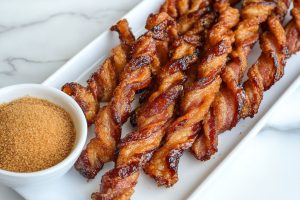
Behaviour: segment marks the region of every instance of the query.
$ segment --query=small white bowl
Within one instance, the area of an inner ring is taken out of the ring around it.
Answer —
[[[76,137],[74,146],[71,152],[64,160],[52,167],[40,171],[27,173],[22,173],[12,172],[0,169],[0,184],[12,187],[18,187],[33,184],[38,184],[52,179],[57,178],[65,174],[74,164],[76,160],[79,156],[84,146],[86,140],[87,134],[87,125],[85,117],[81,109],[75,101],[70,97],[61,91],[57,89],[50,87],[42,85],[36,84],[21,84],[7,87],[0,89],[0,104],[7,103],[16,99],[28,96],[38,98],[45,99],[61,107],[69,113],[74,124],[76,132]]]

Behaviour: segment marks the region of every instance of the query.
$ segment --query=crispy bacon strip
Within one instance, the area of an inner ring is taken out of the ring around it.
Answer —
[[[197,32],[200,27],[200,30],[202,26],[200,18],[205,13],[210,9],[208,0],[195,0],[197,1],[185,0],[181,1],[181,0],[172,1],[166,0],[162,7],[161,6],[160,12],[164,11],[171,15],[175,12],[181,14],[176,14],[178,33],[178,35],[195,35],[193,31]],[[142,95],[140,97],[139,101],[142,105],[148,99],[152,92],[154,92],[157,88],[157,84],[151,84],[150,87],[143,91]],[[136,122],[135,120],[136,116],[136,111],[133,111],[131,119],[131,125],[136,126]],[[170,55],[173,54],[174,49],[176,49],[176,44],[168,49]],[[180,7],[183,5],[184,9]],[[190,32],[186,34],[187,30]],[[190,37],[186,39],[193,39]],[[180,10],[185,10],[183,11]]]
[[[294,7],[291,11],[291,16],[292,14],[293,18],[287,25],[285,29],[286,38],[287,42],[288,49],[290,54],[293,54],[299,51],[300,51],[300,2],[299,0],[295,0],[293,1]]]
[[[111,31],[118,31],[121,44],[116,47],[112,50],[111,55],[103,63],[96,72],[94,72],[87,82],[87,86],[85,87],[76,82],[67,83],[62,87],[62,91],[73,97],[80,106],[84,113],[88,123],[90,125],[94,123],[96,115],[99,109],[99,102],[106,102],[110,100],[113,94],[113,92],[119,82],[119,76],[131,56],[131,47],[135,40],[134,36],[128,26],[127,19],[120,20],[116,25],[111,27]],[[157,55],[163,66],[168,60],[169,49],[168,45],[165,41],[156,40]],[[180,12],[184,15],[184,7],[188,8],[189,0],[177,0],[178,7],[175,12]],[[155,74],[159,71],[159,65],[152,65],[152,73]],[[150,30],[153,23],[157,23],[158,19],[156,19],[148,23],[147,29]],[[171,15],[173,13],[172,9],[161,9],[161,12],[166,12]],[[192,6],[194,10],[198,6],[196,2]],[[195,22],[198,18],[195,16],[193,20]],[[167,4],[168,0],[164,3]]]
[[[256,63],[251,67],[248,73],[248,79],[243,85],[246,94],[245,103],[242,109],[240,114],[242,118],[253,117],[258,111],[258,109],[262,100],[264,91],[270,89],[270,87],[282,77],[284,73],[284,69],[288,56],[288,49],[292,54],[299,50],[299,26],[297,26],[297,22],[300,18],[299,11],[299,6],[298,1],[295,1],[295,6],[292,12],[293,19],[287,26],[285,31],[280,22],[280,18],[273,16],[269,18],[268,23],[269,30],[263,33],[261,40],[261,46],[262,52]],[[297,34],[292,34],[293,31],[297,32]],[[288,44],[287,41],[292,42],[292,44]],[[287,38],[291,38],[288,41]]]
[[[259,28],[261,23],[265,22],[276,5],[275,3],[255,0],[244,0],[241,12],[242,20],[235,31],[235,48],[231,55],[231,60],[227,65],[222,75],[222,79],[224,83],[214,101],[203,123],[203,128],[200,136],[194,143],[191,150],[197,159],[202,160],[208,160],[217,150],[217,133],[221,132],[224,130],[230,129],[237,123],[239,110],[243,103],[245,94],[240,86],[240,83],[248,66],[248,61],[247,63],[248,56],[252,48],[259,38]],[[231,102],[229,109],[227,109],[222,105]]]
[[[99,109],[99,102],[103,101],[104,102],[110,101],[113,94],[114,90],[119,82],[119,77],[122,72],[124,67],[131,57],[132,50],[131,49],[135,41],[134,36],[128,26],[128,23],[126,19],[121,20],[115,25],[111,27],[111,30],[119,33],[119,37],[122,43],[116,47],[112,51],[112,55],[107,58],[99,68],[96,72],[94,72],[87,82],[89,84],[85,87],[75,82],[65,84],[62,88],[62,91],[73,97],[82,109],[89,125],[93,124],[96,116]],[[168,41],[162,40],[155,40],[156,44],[156,54],[153,62],[157,64],[151,64],[151,72],[155,75],[159,70],[160,65],[164,65],[168,60],[169,50]],[[160,15],[154,15],[150,16],[146,28],[150,31],[154,26],[162,21],[167,16],[164,14]]]
[[[161,6],[160,11],[161,12],[167,12],[170,16],[174,18],[178,18],[182,15],[186,14],[188,12],[189,4],[189,0],[165,0],[164,4]]]
[[[192,151],[197,159],[206,160],[210,158],[212,154],[217,151],[217,144],[218,134],[235,126],[240,118],[241,111],[248,108],[248,115],[253,115],[257,112],[262,96],[263,90],[267,89],[260,85],[256,85],[262,90],[259,94],[259,89],[254,89],[254,82],[250,81],[250,79],[265,79],[268,77],[256,77],[255,66],[260,66],[267,65],[263,68],[266,70],[271,70],[267,73],[273,73],[272,66],[272,62],[265,54],[269,54],[265,52],[260,57],[252,69],[248,71],[249,82],[244,84],[244,89],[239,87],[236,90],[230,86],[230,82],[222,89],[218,99],[214,102],[213,107],[207,116],[203,127],[203,133],[192,146]],[[273,40],[275,36],[278,38],[278,42],[284,46],[283,43],[285,43],[283,37],[279,38],[278,36],[280,29],[278,22],[283,19],[288,9],[291,1],[278,1],[276,9],[273,11],[277,18],[271,17],[268,21],[269,26],[277,26],[276,35],[273,37],[272,28],[261,36],[261,45],[263,50],[270,51],[270,55],[274,54],[274,59],[282,59],[273,61],[279,62],[278,70],[287,57],[286,52],[279,53],[280,55],[275,54],[273,49],[268,47],[268,50],[265,49],[267,44],[270,44],[270,40]],[[238,89],[242,92],[243,96],[239,96]],[[235,71],[236,75],[239,71]],[[252,95],[256,96],[252,99]],[[284,51],[285,47],[282,47]],[[237,101],[238,97],[240,101]],[[269,39],[269,37],[273,39]]]
[[[166,12],[172,17],[177,19],[183,17],[184,15],[193,14],[197,13],[197,11],[204,7],[208,5],[208,3],[212,3],[214,1],[200,0],[165,0],[164,4],[160,7],[160,12]],[[231,0],[228,2],[232,5],[233,5],[239,2],[241,0]],[[186,22],[189,24],[189,23],[187,20]],[[186,17],[185,21],[187,19]]]
[[[185,92],[181,102],[181,115],[168,127],[165,142],[162,147],[155,152],[151,160],[144,168],[145,172],[155,179],[159,185],[163,185],[169,187],[176,183],[178,178],[177,171],[179,160],[184,150],[190,147],[195,139],[200,126],[203,119],[215,97],[219,89],[221,82],[220,74],[226,63],[228,54],[231,52],[234,40],[233,33],[231,30],[239,21],[239,13],[237,9],[230,7],[229,3],[225,2],[219,2],[214,4],[215,9],[219,14],[218,22],[213,27],[209,34],[207,45],[208,49],[203,58],[198,66],[198,80],[189,87],[185,89]]]
[[[198,0],[194,1],[191,1],[188,9],[184,14],[182,14],[178,20],[178,30],[179,34],[183,34],[189,30],[191,30],[194,25],[199,21],[199,19],[203,14],[204,9],[202,8],[208,8],[210,1],[206,0]]]
[[[191,5],[188,11],[183,15],[181,15],[177,21],[178,35],[185,37],[185,40],[189,40],[190,44],[193,40],[197,40],[197,33],[202,29],[205,24],[201,24],[203,23],[203,19],[199,19],[204,15],[202,14],[206,13],[212,9],[209,5],[209,1],[207,0],[201,0],[200,2],[199,0],[197,6],[194,5],[195,3]],[[143,91],[143,92],[140,97],[139,102],[141,104],[145,103],[146,101],[149,97],[157,88],[157,84],[151,84],[150,87]],[[139,109],[139,105],[131,115],[131,117],[130,121],[132,126],[136,126],[136,111]],[[169,50],[169,54],[174,54],[174,52],[173,52],[182,40],[179,40],[176,44],[176,41]],[[179,50],[181,49],[177,49],[177,51],[181,51],[185,49]],[[197,8],[199,10],[194,10]],[[156,82],[155,80],[154,83]]]
[[[155,40],[168,40],[174,36],[170,37],[177,32],[173,30],[175,24],[173,19],[165,13],[160,13],[156,15],[150,15],[147,26],[152,26],[153,20],[159,22],[158,24],[152,27],[152,29],[140,37],[133,46],[132,58],[126,65],[120,78],[120,82],[116,88],[110,102],[98,112],[95,123],[95,129],[96,137],[91,140],[84,151],[83,151],[75,164],[75,168],[86,178],[94,178],[105,162],[113,161],[116,145],[118,144],[120,137],[122,124],[127,121],[131,108],[131,104],[137,91],[146,87],[150,84],[152,65],[159,65],[159,60],[156,55],[156,44]]]
[[[174,53],[170,62],[162,68],[157,79],[159,85],[157,89],[149,98],[147,102],[139,110],[137,114],[138,130],[127,135],[121,142],[119,146],[120,150],[115,168],[105,174],[102,179],[101,187],[101,191],[92,195],[92,199],[96,200],[105,199],[129,199],[133,192],[139,175],[139,170],[150,157],[153,151],[158,148],[164,135],[164,128],[168,125],[174,114],[175,102],[183,88],[182,84],[185,80],[185,76],[183,72],[197,60],[197,49],[201,44],[199,41],[199,35],[212,24],[214,18],[213,14],[210,13],[203,16],[199,21],[202,25],[196,26],[193,31],[194,35],[187,34],[181,37],[176,43],[178,45]],[[126,174],[120,173],[126,171]]]
[[[128,21],[125,19],[119,21],[116,25],[112,26],[111,30],[119,33],[121,44],[116,47],[112,50],[111,56],[106,59],[96,72],[94,72],[87,82],[87,86],[85,87],[79,84],[74,82],[65,84],[62,88],[62,92],[63,91],[74,98],[79,105],[83,111],[87,120],[88,124],[91,125],[94,121],[99,108],[99,101],[108,101],[111,97],[114,90],[118,82],[119,76],[131,55],[130,47],[134,44],[135,40],[134,36],[128,26]]]

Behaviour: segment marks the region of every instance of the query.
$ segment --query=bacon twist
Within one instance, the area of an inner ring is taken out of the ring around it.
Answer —
[[[273,83],[270,79],[272,73],[278,72],[278,76],[276,79],[283,75],[283,67],[287,56],[285,39],[283,37],[283,29],[280,24],[280,23],[284,18],[290,4],[290,0],[282,0],[277,2],[277,6],[274,12],[275,17],[273,16],[268,19],[269,28],[270,30],[262,34],[260,41],[263,52],[258,60],[249,71],[248,74],[249,80],[241,87],[238,89],[242,89],[243,95],[239,97],[239,102],[237,101],[238,97],[238,92],[231,87],[229,81],[226,87],[222,88],[219,98],[214,102],[213,107],[207,116],[203,128],[203,134],[196,140],[191,149],[197,159],[206,160],[210,158],[212,154],[217,151],[217,144],[218,134],[235,126],[241,117],[252,116],[258,111],[258,108],[262,99],[263,91],[267,89],[274,83],[275,79],[273,79]],[[275,63],[278,63],[277,67],[278,71],[273,68]],[[263,85],[262,79],[266,80],[267,84]],[[260,72],[256,69],[263,70]],[[271,70],[267,72],[264,70]],[[234,72],[237,74],[238,70]],[[276,52],[277,50],[282,52]]]
[[[187,13],[188,11],[189,4],[189,0],[165,0],[164,4],[160,7],[160,12],[167,12],[170,16],[174,18],[178,18],[183,15]]]
[[[249,70],[248,75],[248,79],[243,85],[246,94],[245,103],[242,109],[240,114],[242,118],[253,117],[258,111],[261,102],[263,98],[263,93],[267,90],[276,82],[282,77],[284,73],[284,69],[286,61],[289,57],[288,50],[290,53],[294,53],[299,50],[299,22],[299,6],[298,1],[295,1],[295,6],[292,11],[293,18],[291,22],[286,26],[286,29],[284,29],[280,21],[281,18],[277,16],[273,16],[269,18],[268,23],[268,31],[264,32],[261,38],[261,42],[260,43],[262,51],[261,55],[256,62]],[[294,30],[298,34],[293,34]],[[287,43],[291,41],[291,44]]]
[[[176,48],[178,52],[184,50],[183,45],[182,48],[177,48],[178,45],[180,45],[180,41],[186,40],[190,42],[197,41],[198,39],[197,33],[198,33],[200,32],[198,31],[203,29],[203,21],[206,21],[200,18],[204,16],[202,15],[206,13],[212,8],[208,5],[210,1],[206,0],[202,0],[200,1],[196,1],[189,6],[188,9],[185,14],[179,16],[177,20],[178,35],[182,36],[183,38],[173,43],[172,47],[169,50],[170,55],[174,54]],[[157,88],[157,84],[151,84],[150,87],[143,91],[144,92],[140,95],[139,102],[141,104],[145,103],[146,101],[149,97]],[[131,114],[131,118],[130,121],[132,126],[136,126],[136,112],[139,108],[141,106],[138,106],[135,111]],[[171,11],[169,10],[165,10],[169,12]]]
[[[291,16],[292,14],[293,18],[286,26],[285,30],[287,42],[288,49],[290,54],[293,54],[299,51],[300,51],[300,2],[299,0],[295,0],[293,1],[294,7],[291,11]]]
[[[111,97],[114,90],[118,82],[119,75],[130,58],[131,54],[130,49],[134,42],[135,42],[135,38],[128,26],[128,23],[126,19],[121,20],[115,25],[111,27],[111,31],[118,31],[121,44],[116,47],[112,50],[111,56],[106,59],[96,72],[95,71],[87,81],[87,86],[85,87],[79,84],[74,82],[65,84],[62,88],[62,91],[74,98],[84,112],[86,119],[89,125],[93,124],[97,113],[99,109],[99,101],[108,101]]]
[[[276,4],[272,2],[259,1],[255,0],[244,0],[241,12],[242,21],[238,25],[235,31],[235,48],[231,55],[231,60],[227,65],[222,75],[222,79],[224,83],[214,101],[208,113],[203,122],[203,127],[201,135],[194,143],[191,150],[197,159],[202,160],[208,160],[217,150],[217,133],[230,129],[236,124],[239,118],[238,115],[244,100],[245,95],[243,90],[240,86],[240,83],[248,66],[248,61],[247,63],[248,56],[252,48],[259,38],[259,28],[261,23],[265,22],[272,11],[275,8]],[[228,104],[229,101],[231,105],[227,110],[224,104]]]
[[[214,4],[215,9],[220,14],[217,23],[213,26],[208,38],[208,49],[203,58],[198,66],[198,80],[184,91],[185,92],[181,103],[182,115],[173,122],[170,125],[167,129],[167,134],[164,145],[154,153],[152,158],[148,164],[144,167],[145,172],[154,178],[159,185],[164,185],[169,187],[176,183],[178,178],[177,174],[178,162],[184,150],[190,147],[195,139],[196,134],[205,115],[214,99],[216,94],[219,90],[221,82],[220,74],[226,63],[228,54],[231,52],[234,40],[233,33],[231,30],[239,21],[239,14],[238,10],[233,8],[226,2],[219,2]]]
[[[178,6],[178,9],[181,14],[177,21],[178,21],[178,30],[179,34],[184,34],[188,31],[194,28],[192,28],[199,20],[199,19],[203,14],[203,8],[209,7],[210,1],[206,0],[198,0],[196,1],[189,1],[187,6]],[[183,7],[184,7],[184,9],[180,8]],[[184,12],[182,11],[180,10],[184,10]],[[186,4],[181,3],[184,5]]]
[[[181,25],[190,26],[190,21],[186,20],[190,18],[193,22],[193,16],[191,19],[191,16],[187,17],[186,15],[195,14],[202,8],[206,6],[213,1],[209,0],[211,1],[203,0],[165,0],[164,4],[160,7],[160,12],[167,12],[171,17],[176,18],[178,19],[183,17],[184,23]],[[237,3],[241,0],[231,0],[228,2],[232,5]],[[180,19],[179,22],[180,24]]]
[[[183,88],[182,84],[185,80],[185,76],[183,72],[197,60],[197,48],[202,44],[198,42],[199,40],[199,35],[212,24],[214,16],[211,12],[202,17],[199,21],[202,25],[195,26],[194,30],[192,31],[195,35],[186,34],[179,39],[181,41],[176,41],[177,47],[173,54],[172,59],[168,64],[163,67],[158,75],[158,88],[149,98],[147,102],[140,108],[137,114],[138,130],[129,134],[123,139],[119,145],[120,150],[115,168],[106,173],[102,178],[101,191],[92,195],[93,200],[108,199],[129,199],[133,192],[133,189],[137,182],[141,167],[148,161],[151,156],[153,151],[158,148],[164,135],[164,129],[172,118],[174,114],[175,101],[179,95]]]
[[[202,29],[202,23],[200,19],[205,12],[206,14],[208,7],[210,10],[209,3],[211,1],[205,0],[166,0],[164,4],[161,7],[160,12],[166,12],[170,15],[177,19],[177,23],[178,35],[185,35],[186,39],[191,40],[196,40],[190,36],[195,36],[198,31],[198,29]],[[145,103],[145,102],[149,97],[157,88],[157,84],[151,84],[150,87],[143,91],[140,97],[139,102],[141,104]],[[130,121],[132,126],[136,126],[136,109],[132,114]],[[168,49],[171,56],[174,50],[178,44],[175,43],[172,47]],[[139,107],[135,108],[138,109]]]
[[[119,82],[120,76],[125,66],[131,58],[132,51],[132,47],[135,41],[134,36],[128,26],[128,20],[124,19],[119,21],[116,25],[112,26],[111,30],[119,33],[121,44],[112,49],[112,55],[107,58],[96,72],[95,71],[87,81],[87,85],[86,87],[74,82],[65,84],[62,88],[62,91],[73,97],[80,106],[84,113],[89,126],[94,123],[96,116],[99,110],[99,102],[106,102],[111,100],[114,90]],[[156,47],[156,54],[153,58],[153,63],[151,66],[151,72],[155,75],[159,71],[160,65],[164,65],[168,61],[169,49],[169,45],[168,41],[155,39]],[[167,15],[165,13],[160,15],[152,15],[148,20],[146,27],[146,29],[150,30],[165,19]]]
[[[150,84],[151,76],[151,65],[155,65],[159,64],[159,60],[156,56],[156,44],[155,40],[169,40],[175,32],[174,29],[174,20],[165,13],[160,13],[156,15],[150,15],[148,20],[150,21],[148,25],[155,21],[160,21],[158,25],[152,27],[152,29],[140,37],[133,46],[132,58],[126,65],[120,77],[120,82],[116,88],[110,102],[98,112],[95,123],[95,129],[96,137],[91,140],[84,151],[83,151],[75,164],[75,168],[86,178],[94,178],[98,171],[102,168],[104,163],[113,160],[117,143],[118,144],[120,137],[122,124],[127,121],[131,108],[131,104],[137,91],[146,87]]]

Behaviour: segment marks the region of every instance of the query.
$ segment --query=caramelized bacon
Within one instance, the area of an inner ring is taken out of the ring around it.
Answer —
[[[243,85],[246,95],[245,102],[243,106],[240,114],[242,118],[253,117],[258,111],[259,106],[262,100],[264,91],[268,90],[269,88],[283,76],[284,72],[284,68],[286,61],[288,57],[288,51],[285,32],[278,18],[274,16],[269,18],[268,23],[269,30],[263,33],[261,40],[261,45],[262,53],[255,64],[249,69],[248,75],[248,79]]]
[[[111,56],[106,59],[96,72],[94,72],[87,82],[89,84],[85,87],[75,82],[65,84],[62,88],[62,92],[63,91],[74,98],[84,112],[86,119],[89,125],[93,124],[97,113],[99,108],[99,101],[108,101],[111,97],[114,90],[118,82],[119,76],[129,59],[131,55],[130,49],[135,41],[134,35],[131,32],[126,19],[124,19],[119,21],[116,25],[112,26],[111,30],[119,33],[121,44],[116,47],[112,50]]]
[[[177,18],[186,13],[187,11],[188,13],[189,4],[189,0],[165,0],[164,4],[161,6],[160,11],[160,12],[164,12],[168,13],[171,17],[176,18]]]
[[[95,129],[96,137],[91,140],[84,151],[83,151],[75,164],[75,168],[84,176],[87,178],[94,178],[95,176],[102,167],[104,163],[113,160],[116,146],[118,144],[120,137],[122,124],[128,119],[129,114],[131,111],[131,102],[133,101],[136,91],[147,87],[150,83],[152,65],[160,65],[159,60],[156,55],[156,44],[155,40],[167,40],[173,37],[169,37],[167,33],[174,33],[174,20],[165,13],[159,13],[158,16],[165,16],[156,18],[165,20],[159,20],[160,22],[149,31],[140,37],[138,39],[132,47],[133,51],[131,60],[126,65],[120,77],[120,82],[116,88],[110,101],[107,106],[104,107],[98,112],[95,123]],[[150,20],[156,16],[150,16]]]
[[[96,72],[94,72],[87,82],[87,86],[85,87],[76,82],[67,83],[62,87],[62,91],[73,97],[80,106],[84,113],[87,121],[89,125],[93,124],[99,109],[99,102],[103,101],[106,102],[110,100],[114,90],[119,82],[119,75],[130,58],[131,56],[131,47],[135,40],[134,36],[129,29],[127,19],[120,20],[116,25],[111,27],[111,31],[118,31],[121,44],[114,48],[111,54],[103,63]],[[166,64],[169,58],[169,49],[167,41],[156,40],[156,58],[152,58],[155,60],[159,59],[159,61],[153,61],[159,63],[151,65],[151,70],[154,75],[159,71],[159,66]],[[152,15],[152,19],[147,21],[146,29],[150,30],[164,19],[166,15]],[[190,3],[188,0],[177,0],[175,11],[182,14],[186,13]],[[191,4],[191,9],[194,11],[201,3],[196,1]],[[162,7],[161,12],[166,12],[171,16],[173,12],[172,9],[163,9]],[[191,21],[194,23],[199,20],[200,14],[198,13]],[[165,6],[168,4],[173,4],[170,2],[166,1]],[[204,9],[199,13],[203,13]]]
[[[88,85],[86,87],[74,82],[65,84],[62,88],[62,91],[73,97],[83,110],[89,125],[93,124],[97,113],[99,109],[99,102],[103,101],[106,102],[110,100],[116,87],[119,82],[119,77],[123,70],[126,63],[130,60],[132,51],[131,48],[135,41],[134,37],[128,26],[128,21],[124,19],[119,21],[116,25],[112,26],[111,30],[119,33],[121,44],[116,47],[112,50],[112,55],[107,58],[99,68],[87,81]],[[156,53],[153,59],[153,63],[151,66],[151,71],[153,75],[158,73],[160,65],[164,65],[168,61],[169,50],[168,41],[164,39],[165,35],[162,30],[156,30],[155,38],[156,46]],[[170,16],[165,13],[161,13],[160,15],[150,15],[146,25],[146,29],[150,30]],[[171,31],[175,29],[168,29]],[[171,33],[175,35],[178,33]]]
[[[161,6],[160,12],[167,12],[170,16],[173,12],[177,13],[174,18],[178,19],[177,20],[178,35],[184,36],[187,41],[188,39],[190,43],[194,41],[198,42],[198,36],[195,36],[198,31],[198,29],[202,29],[204,25],[202,20],[199,19],[211,9],[209,5],[209,0],[182,0],[170,1],[166,0],[162,7]],[[144,90],[140,97],[139,101],[141,104],[145,102],[153,92],[157,89],[156,84],[151,84],[150,87]],[[132,114],[131,121],[132,126],[136,126],[135,116],[136,114],[136,109]],[[175,47],[179,45],[175,43],[172,47],[168,49],[169,55],[173,54],[173,50],[177,48]],[[185,32],[189,31],[189,33]]]
[[[87,178],[93,178],[102,167],[104,163],[112,160],[118,143],[118,156],[115,167],[103,176],[100,191],[92,194],[92,200],[130,199],[142,168],[160,184],[169,187],[176,183],[178,178],[177,172],[179,160],[185,150],[191,147],[197,158],[203,160],[209,159],[217,150],[218,134],[236,125],[240,118],[253,117],[257,112],[263,97],[263,92],[267,90],[282,77],[286,60],[289,56],[287,49],[291,54],[300,50],[300,15],[299,0],[295,0],[295,6],[291,13],[293,17],[284,30],[281,23],[290,4],[289,0],[279,0],[275,9],[274,2],[258,0],[245,0],[241,13],[242,19],[234,33],[230,30],[238,23],[239,17],[237,10],[230,7],[227,2],[222,1],[215,4],[215,8],[219,14],[218,23],[213,26],[205,46],[205,54],[198,65],[196,71],[189,67],[196,61],[199,54],[199,48],[202,44],[199,33],[205,32],[205,23],[209,25],[214,17],[211,13],[203,16],[209,9],[199,6],[208,4],[208,0],[166,0],[165,4],[161,7],[161,11],[165,11],[178,20],[178,29],[174,28],[174,21],[164,12],[157,15],[150,15],[146,27],[149,31],[130,44],[125,42],[121,44],[130,48],[123,52],[126,65],[113,71],[120,82],[116,88],[108,105],[102,108],[96,118],[96,136],[82,153],[75,165],[76,169]],[[89,84],[86,89],[78,84],[70,84],[63,88],[65,92],[73,96],[81,106],[88,118],[92,119],[98,108],[98,90],[91,91]],[[137,112],[136,118],[137,130],[129,134],[119,142],[122,124],[126,121],[131,110],[131,103],[136,92],[149,86],[151,75],[156,75],[155,85]],[[254,44],[258,40],[260,24],[267,20],[267,24],[260,38],[262,52],[256,63],[249,69],[247,81],[241,86],[241,80],[247,68],[247,58]],[[182,97],[180,104],[180,116],[175,120],[177,98]],[[184,73],[188,69],[191,76],[187,82],[183,85],[187,77]],[[182,34],[177,40],[177,30]],[[232,52],[232,42],[236,43]],[[231,62],[226,63],[229,55]],[[198,134],[202,127],[202,136]],[[170,53],[173,57],[168,61]]]
[[[183,42],[194,44],[200,46],[196,43],[202,42],[199,39],[198,33],[203,31],[205,36],[211,21],[213,21],[215,17],[215,13],[210,10],[212,10],[210,6],[202,0],[203,1],[202,6],[204,7],[198,7],[199,10],[197,10],[190,14],[182,15],[177,21],[178,34],[183,37],[178,40],[174,42],[171,48],[169,48],[169,54],[179,54],[181,57],[181,51],[185,51],[185,47],[189,47],[187,45],[180,47],[182,48],[177,48]],[[139,102],[141,104],[145,103],[146,101],[153,92],[156,91],[158,84],[151,84],[150,87],[143,91],[140,97]],[[140,106],[138,106],[131,114],[130,122],[132,126],[136,126],[136,113]],[[207,14],[204,18],[203,15],[208,12],[211,14]],[[157,82],[155,76],[153,82]],[[182,27],[185,27],[184,32]],[[176,48],[177,53],[174,52]],[[191,9],[195,9],[192,6]],[[188,24],[188,26],[183,24]]]
[[[230,30],[239,22],[239,14],[238,10],[233,8],[226,2],[219,2],[214,4],[215,9],[219,14],[218,21],[212,28],[208,35],[207,50],[198,66],[198,79],[192,84],[184,90],[184,95],[181,101],[181,115],[173,122],[169,125],[166,131],[167,135],[166,136],[165,143],[154,153],[152,158],[144,168],[145,172],[154,178],[159,185],[164,185],[169,187],[176,183],[178,178],[177,175],[178,162],[184,150],[188,149],[192,144],[196,137],[198,131],[201,126],[201,122],[208,111],[210,106],[219,90],[221,82],[220,74],[226,63],[228,54],[231,52],[232,48],[231,46],[234,41],[233,32]]]
[[[291,13],[293,18],[287,25],[284,30],[281,24],[289,6],[290,2],[288,1],[279,1],[274,15],[269,17],[268,22],[268,30],[261,35],[260,42],[262,53],[254,65],[253,64],[248,73],[248,80],[242,85],[245,93],[245,102],[241,107],[239,113],[242,118],[253,117],[258,111],[259,106],[262,100],[264,91],[268,90],[272,85],[282,77],[286,60],[288,57],[287,49],[291,55],[300,50],[300,25],[299,27],[300,13],[299,0],[293,2],[295,3]],[[223,126],[231,127],[236,125],[237,121],[232,122],[232,116],[229,121],[228,119],[229,118],[219,113],[225,113],[230,116],[235,112],[234,101],[230,100],[233,96],[230,90],[226,90],[223,94],[223,100],[218,102],[220,104],[219,109],[209,113],[211,116],[205,119],[211,121],[204,124],[204,130],[207,128],[212,130],[204,131],[210,134],[212,146],[217,140],[217,134],[225,130],[220,130],[215,126],[215,122],[219,123]],[[201,137],[194,145],[199,152],[207,152],[207,146],[206,141],[200,141],[205,137]],[[210,122],[214,125],[207,126]],[[218,116],[219,119],[213,120]]]
[[[92,195],[93,200],[104,199],[130,199],[130,197],[134,191],[133,189],[137,182],[141,168],[150,158],[154,150],[158,148],[165,133],[165,128],[173,118],[174,112],[175,102],[183,88],[182,84],[185,79],[184,71],[188,69],[197,59],[197,49],[201,44],[199,41],[199,35],[212,24],[214,15],[210,13],[203,16],[199,21],[202,25],[196,26],[193,31],[194,35],[187,34],[183,36],[177,41],[175,42],[177,46],[173,54],[170,62],[162,68],[157,78],[158,86],[148,99],[146,103],[142,105],[137,113],[137,122],[138,130],[128,134],[119,144],[119,153],[116,165],[116,167],[105,174],[102,179],[101,187],[101,191]],[[194,39],[187,39],[191,37]],[[127,172],[125,174],[120,172]],[[196,41],[194,37],[198,39]]]
[[[205,11],[209,8],[209,1],[205,0],[200,0],[202,1],[194,2],[191,6],[191,7],[188,12],[187,12],[178,19],[178,28],[179,34],[183,34],[189,30],[191,30],[195,23],[199,22],[200,17],[202,16]]]
[[[245,95],[240,86],[240,83],[248,66],[248,61],[247,63],[248,56],[252,48],[258,39],[259,35],[259,27],[261,23],[265,22],[275,7],[275,3],[255,0],[244,0],[241,12],[242,21],[238,25],[235,31],[235,48],[231,54],[231,60],[227,65],[222,75],[222,79],[224,83],[214,101],[203,123],[203,128],[200,136],[194,143],[191,150],[197,159],[204,160],[210,159],[210,158],[217,150],[217,133],[221,132],[224,130],[231,129],[237,122],[239,118],[238,115],[240,109],[243,103]],[[227,107],[223,105],[230,105]]]
[[[293,18],[287,25],[285,29],[286,35],[287,44],[288,48],[290,54],[293,54],[299,51],[300,51],[300,4],[299,0],[294,0],[294,7],[291,11],[291,16],[292,14]]]
[[[204,7],[208,6],[211,3],[215,1],[209,0],[210,1],[204,0],[165,0],[164,4],[160,7],[160,12],[165,12],[167,13],[174,18],[178,18],[177,19],[182,17],[186,18],[185,15],[188,15],[192,13],[194,14],[196,13]],[[229,0],[229,2],[232,6],[233,5],[239,2],[241,0]],[[189,16],[189,17],[192,21],[194,20],[193,17]],[[188,21],[185,22],[189,23]]]

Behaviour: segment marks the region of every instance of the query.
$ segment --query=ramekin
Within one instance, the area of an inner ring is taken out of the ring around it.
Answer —
[[[0,169],[0,184],[2,184],[11,187],[18,187],[27,185],[32,184],[37,184],[51,180],[59,177],[63,175],[70,170],[79,156],[85,144],[87,136],[87,123],[84,115],[81,109],[77,103],[70,97],[61,91],[55,88],[38,84],[20,84],[6,87],[0,89],[0,104],[9,102],[19,98],[26,97],[34,97],[44,99],[49,101],[61,107],[69,113],[74,124],[76,132],[76,137],[74,146],[72,150],[68,156],[64,160],[52,167],[39,171],[26,173],[22,173],[12,172]]]

